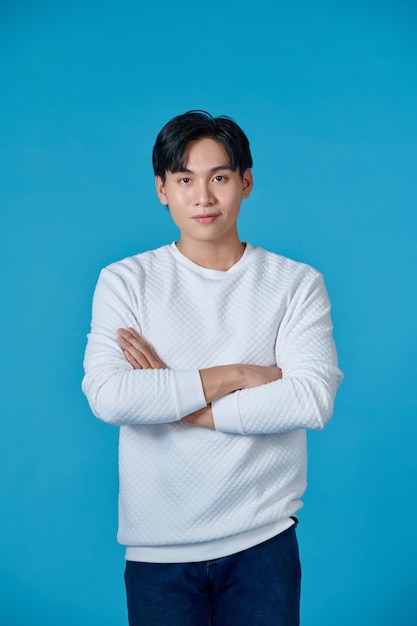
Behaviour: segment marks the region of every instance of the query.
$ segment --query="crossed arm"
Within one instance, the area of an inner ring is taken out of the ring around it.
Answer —
[[[234,391],[256,387],[278,380],[282,378],[282,370],[278,367],[273,367],[242,364],[222,365],[199,370],[207,406],[182,418],[181,421],[200,427],[215,429],[211,406],[212,402]],[[151,347],[133,328],[119,329],[117,341],[123,352],[126,359],[134,369],[164,369],[166,366]]]
[[[343,376],[337,366],[337,356],[333,340],[329,301],[321,276],[311,271],[295,284],[277,331],[275,353],[279,367],[269,367],[236,363],[199,369],[193,368],[170,369],[148,343],[132,328],[141,327],[134,313],[137,308],[135,290],[126,279],[113,270],[103,270],[94,295],[91,332],[88,339],[84,362],[85,373],[82,386],[94,414],[105,422],[116,425],[163,424],[181,420],[188,423],[226,433],[250,435],[282,433],[297,429],[321,429],[331,417],[336,390]],[[119,327],[117,345],[115,334]]]

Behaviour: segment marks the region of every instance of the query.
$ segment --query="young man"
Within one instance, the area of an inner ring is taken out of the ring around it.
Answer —
[[[130,626],[253,626],[271,624],[294,626],[299,623],[300,568],[295,527],[306,483],[306,428],[321,429],[331,417],[336,390],[341,380],[332,334],[329,302],[321,275],[312,268],[240,241],[236,224],[242,199],[248,198],[253,187],[249,143],[243,131],[229,117],[214,118],[205,112],[191,111],[168,122],[158,135],[153,152],[157,194],[179,229],[178,242],[114,263],[102,271],[94,294],[92,324],[86,351],[83,387],[95,416],[120,427],[120,483],[118,540],[127,546],[125,575]]]

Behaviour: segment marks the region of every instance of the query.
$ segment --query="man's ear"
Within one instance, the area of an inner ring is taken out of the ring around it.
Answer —
[[[156,176],[155,181],[155,185],[157,194],[160,201],[163,205],[168,205],[168,202],[166,197],[164,184],[161,177],[160,176]]]
[[[243,174],[242,179],[242,198],[244,199],[248,198],[253,188],[253,180],[252,173],[251,169],[247,169]]]

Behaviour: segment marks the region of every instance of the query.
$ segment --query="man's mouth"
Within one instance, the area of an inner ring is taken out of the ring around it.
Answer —
[[[213,222],[219,217],[220,213],[209,213],[205,214],[201,214],[193,216],[193,219],[198,222],[202,224],[209,224]]]

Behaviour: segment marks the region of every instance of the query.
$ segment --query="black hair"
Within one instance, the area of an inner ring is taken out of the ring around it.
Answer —
[[[214,117],[206,111],[198,110],[193,110],[175,117],[166,124],[158,134],[153,150],[152,157],[153,168],[156,176],[160,176],[164,183],[167,171],[175,173],[184,170],[184,153],[189,142],[203,138],[211,138],[220,143],[229,157],[231,170],[238,170],[241,176],[253,163],[248,138],[240,127],[228,116]]]

